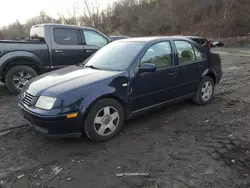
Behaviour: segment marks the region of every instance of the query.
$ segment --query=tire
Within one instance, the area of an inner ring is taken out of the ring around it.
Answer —
[[[12,67],[8,70],[6,75],[5,78],[5,83],[8,89],[12,92],[16,94],[20,93],[21,89],[22,91],[21,85],[22,87],[27,84],[21,84],[19,88],[17,86],[15,83],[14,78],[16,74],[23,72],[24,75],[30,75],[30,77],[29,79],[25,79],[28,83],[28,80],[32,79],[32,78],[37,76],[38,75],[36,71],[32,68],[28,66],[16,66]]]
[[[120,103],[116,100],[110,99],[106,98],[108,99],[104,99],[100,100],[96,103],[94,105],[89,111],[84,122],[84,125],[83,130],[85,135],[90,139],[94,141],[103,142],[109,140],[117,135],[121,130],[123,126],[124,122],[124,110]],[[112,110],[109,110],[110,114],[106,113],[106,116],[103,108],[107,109],[108,108]],[[118,114],[118,116],[115,120],[112,116],[116,117],[116,116],[114,116]],[[112,127],[113,131],[112,133],[112,130],[108,127]],[[103,135],[102,135],[98,133],[102,133],[103,131]],[[117,126],[113,126],[111,125],[116,125]],[[117,114],[114,113],[117,112]],[[100,122],[102,123],[97,123]]]
[[[195,95],[194,95],[193,99],[192,99],[194,103],[200,105],[204,105],[210,102],[213,96],[214,92],[214,87],[215,85],[213,79],[210,77],[207,76],[203,78],[197,90]],[[206,98],[203,91],[205,90],[206,92],[206,89],[204,89],[205,85],[205,84],[209,84],[210,86],[208,90],[207,91],[209,94],[208,93]],[[209,92],[210,90],[211,88],[211,93]]]

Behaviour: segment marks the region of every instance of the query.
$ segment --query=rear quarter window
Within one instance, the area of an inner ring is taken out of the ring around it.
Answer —
[[[194,41],[200,44],[201,43],[200,39],[191,39]]]

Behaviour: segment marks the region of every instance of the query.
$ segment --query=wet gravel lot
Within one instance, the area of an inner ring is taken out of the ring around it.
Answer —
[[[26,188],[30,187],[77,188],[138,188],[223,188],[250,188],[250,125],[249,121],[250,103],[250,51],[243,49],[224,49],[213,50],[220,53],[223,63],[223,78],[221,84],[217,86],[213,101],[205,106],[197,106],[188,101],[172,106],[164,108],[134,119],[127,122],[120,136],[105,143],[93,143],[83,138],[66,140],[49,139],[38,134],[31,128],[27,126],[18,112],[15,102],[16,97],[10,94],[4,86],[0,84],[0,135],[8,129],[18,127],[7,134],[0,136],[0,187],[9,187]],[[149,176],[131,176],[117,177],[115,173],[126,173],[149,173]]]

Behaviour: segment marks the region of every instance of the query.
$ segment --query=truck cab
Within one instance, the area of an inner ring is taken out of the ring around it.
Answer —
[[[56,24],[40,24],[32,26],[30,33],[30,39],[27,41],[0,41],[0,78],[3,83],[5,83],[9,90],[15,93],[19,93],[29,80],[38,75],[57,69],[81,63],[98,50],[112,41],[112,39],[95,28]]]

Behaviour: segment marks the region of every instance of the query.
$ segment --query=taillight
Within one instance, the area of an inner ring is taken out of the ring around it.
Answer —
[[[211,47],[211,44],[208,40],[208,48],[210,51]]]

